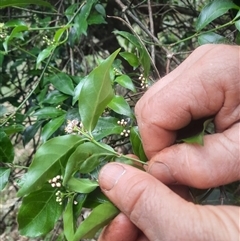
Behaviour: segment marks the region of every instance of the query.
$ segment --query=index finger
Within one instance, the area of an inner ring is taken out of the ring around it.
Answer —
[[[173,144],[176,138],[176,131],[189,124],[192,121],[204,117],[215,115],[215,124],[218,131],[222,131],[227,128],[239,119],[239,102],[240,104],[239,90],[240,86],[239,82],[239,64],[240,48],[226,45],[208,45],[199,48],[192,53],[182,64],[171,73],[153,85],[139,101],[136,106],[135,110],[139,128],[146,154],[150,158],[164,148]]]

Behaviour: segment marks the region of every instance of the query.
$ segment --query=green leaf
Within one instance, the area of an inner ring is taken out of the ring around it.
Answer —
[[[119,35],[125,38],[126,39],[132,44],[139,49],[143,48],[142,47],[140,43],[139,42],[138,38],[132,34],[128,32],[115,30],[116,31],[113,31],[114,34]]]
[[[74,223],[73,206],[74,196],[71,196],[68,200],[68,202],[66,206],[65,210],[63,214],[63,218],[64,234],[67,240],[68,241],[72,241],[73,239],[75,226],[74,228]]]
[[[104,6],[101,4],[96,4],[95,6],[95,10],[99,13],[104,17],[106,17],[106,12]]]
[[[23,185],[18,192],[18,196],[23,196],[28,194],[35,190],[37,190],[42,187],[42,185],[54,176],[59,173],[61,167],[65,166],[71,151],[73,150],[78,143],[82,140],[80,136],[74,135],[66,135],[64,136],[60,136],[52,139],[48,141],[39,147],[31,164],[26,175],[25,180]]]
[[[11,172],[11,169],[7,168],[0,167],[0,192],[3,190],[8,182],[9,177]]]
[[[211,32],[210,33],[206,33],[199,35],[198,40],[198,41],[200,45],[208,44],[212,43],[211,44],[215,43],[214,44],[226,43],[229,41],[226,38],[218,34]]]
[[[108,224],[119,212],[119,210],[111,203],[108,202],[101,204],[94,209],[93,210],[89,216],[82,222],[75,233],[73,241],[78,241],[83,238],[94,238],[94,236],[100,228],[101,228]]]
[[[60,41],[65,31],[67,30],[68,26],[64,26],[66,27],[61,28],[56,31],[53,39],[54,41],[54,43],[59,44]]]
[[[66,166],[65,173],[63,180],[63,185],[65,186],[70,178],[76,171],[80,170],[81,173],[81,166],[84,161],[85,161],[94,154],[98,154],[99,156],[102,154],[112,154],[114,151],[111,147],[106,145],[106,144],[101,143],[98,144],[102,146],[97,146],[97,145],[91,142],[84,142],[86,143],[81,143],[72,154],[69,158],[69,159]]]
[[[144,69],[144,77],[147,77],[149,74],[150,69],[151,65],[151,61],[150,56],[145,46],[141,43],[137,37],[132,34],[129,33],[124,31],[113,31],[114,33],[119,35],[125,38],[137,48],[139,53],[139,64],[140,62]]]
[[[130,141],[132,146],[133,152],[136,156],[138,156],[140,160],[146,162],[147,160],[147,158],[144,151],[142,143],[142,139],[141,139],[139,131],[137,126],[135,126],[131,128],[130,137]]]
[[[60,109],[58,109],[54,107],[45,107],[41,109],[36,111],[36,112],[32,115],[38,117],[39,121],[41,119],[43,119],[55,118],[62,115],[66,113],[66,112]]]
[[[47,103],[52,105],[56,105],[55,106],[62,103],[62,102],[68,98],[69,98],[69,96],[61,93],[57,90],[55,90],[51,91],[46,97],[45,95],[45,99],[41,102],[39,103]]]
[[[35,135],[43,123],[43,121],[37,121],[37,122],[32,125],[31,125],[27,127],[26,128],[23,133],[22,135],[23,137],[23,145],[26,146],[29,141],[32,140]]]
[[[105,60],[86,77],[82,86],[79,98],[79,111],[83,125],[86,130],[90,132],[94,129],[97,123],[99,117],[113,97],[114,95],[111,83],[110,74],[109,74],[111,66],[120,49],[116,51]]]
[[[51,134],[54,134],[64,122],[66,117],[66,114],[65,114],[61,116],[51,120],[43,127],[41,135],[42,141],[45,142],[53,135]]]
[[[206,120],[203,124],[203,130],[199,133],[191,137],[182,139],[182,141],[183,141],[190,144],[198,144],[202,146],[204,146],[204,137],[205,131],[210,123],[212,122],[213,118]]]
[[[72,79],[66,73],[60,72],[62,73],[55,74],[49,77],[48,80],[53,84],[56,89],[65,94],[73,96],[74,92],[74,87]]]
[[[49,233],[54,227],[60,216],[62,212],[62,206],[56,202],[56,189],[52,188],[50,184],[47,184],[40,190],[32,193],[24,198],[23,199],[22,204],[19,210],[18,215],[18,221],[20,233],[22,235],[30,237],[37,237]]]
[[[97,1],[98,0],[88,0],[84,6],[82,8],[79,14],[75,17],[73,27],[70,32],[69,41],[70,41],[70,45],[73,45],[75,41],[79,39],[82,34],[87,35],[88,24],[87,20],[90,14],[91,10],[93,6]],[[67,12],[71,12],[73,10],[71,9]]]
[[[46,1],[38,0],[1,0],[0,3],[0,8],[3,8],[15,6],[26,6],[24,5],[32,4],[36,5],[43,6],[51,8],[52,6],[51,4]]]
[[[137,68],[140,64],[138,57],[134,54],[129,52],[122,52],[118,54],[123,57],[132,67]]]
[[[104,17],[100,14],[98,12],[94,12],[92,13],[91,13],[87,20],[88,25],[99,24],[105,24],[108,22],[106,22]]]
[[[201,30],[210,23],[217,18],[221,16],[231,9],[238,9],[238,6],[233,3],[232,1],[228,0],[214,0],[205,6],[202,10],[197,20],[196,25],[196,30],[199,31]]]
[[[23,39],[23,35],[20,33],[29,29],[28,28],[27,26],[19,25],[21,26],[16,26],[12,31],[10,35],[6,38],[4,44],[3,42],[3,46],[5,50],[6,53],[8,50],[8,44],[12,39],[16,38]]]
[[[91,180],[82,178],[80,179],[72,177],[72,179],[71,177],[67,183],[67,187],[70,191],[74,191],[74,192],[86,194],[91,192],[96,189],[99,185],[98,182]]]
[[[235,26],[238,30],[239,32],[240,30],[240,19],[235,22]],[[240,18],[240,9],[237,14],[234,19],[236,19]]]
[[[129,105],[126,100],[122,96],[118,96],[116,95],[111,101],[108,105],[109,108],[111,109],[115,112],[121,115],[124,115],[129,117],[134,118],[133,112],[132,111]]]
[[[42,61],[49,57],[55,48],[56,47],[52,45],[50,46],[49,46],[45,49],[40,52],[37,58],[36,65],[36,69],[37,69]]]
[[[14,159],[14,149],[10,139],[9,138],[6,133],[0,130],[0,164],[1,162],[8,163],[12,163]]]
[[[91,172],[95,170],[102,162],[108,160],[106,159],[110,159],[113,155],[112,153],[107,153],[101,153],[93,154],[80,164],[79,169],[81,173],[86,174]]]
[[[118,124],[117,123],[119,119],[112,117],[108,116],[110,117],[100,117],[94,130],[92,133],[93,136],[96,141],[100,140],[107,136],[114,134],[120,134],[123,130],[124,128]]]
[[[22,21],[24,20],[18,19],[12,19],[10,20],[3,25],[6,27],[12,27],[23,26],[27,26],[26,22]]]
[[[127,89],[132,90],[130,91],[136,92],[136,89],[131,79],[128,75],[124,75],[124,74],[119,76],[115,79],[115,83],[116,82],[120,85]]]
[[[3,131],[9,136],[16,133],[21,132],[24,130],[24,126],[19,124],[12,124],[14,125],[6,126],[2,127],[2,131]]]

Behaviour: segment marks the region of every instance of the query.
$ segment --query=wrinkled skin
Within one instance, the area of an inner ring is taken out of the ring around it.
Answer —
[[[176,240],[181,241],[195,240],[238,241],[240,234],[240,208],[232,206],[207,206],[196,205],[190,202],[187,186],[199,188],[210,188],[230,183],[240,179],[240,159],[239,155],[240,145],[240,50],[239,46],[215,45],[206,45],[196,49],[178,68],[160,80],[151,88],[145,94],[138,102],[135,110],[140,131],[143,141],[144,148],[149,159],[148,165],[145,172],[120,163],[110,163],[101,170],[99,178],[101,189],[122,212],[102,231],[99,241],[171,241]],[[204,136],[204,146],[192,144],[175,144],[177,130],[186,126],[193,120],[214,115],[214,122],[216,129],[216,134]]]

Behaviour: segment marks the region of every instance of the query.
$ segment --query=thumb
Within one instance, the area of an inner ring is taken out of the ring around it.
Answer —
[[[116,163],[110,163],[103,167],[99,175],[99,180],[100,186],[105,194],[146,236],[151,241],[160,240],[206,240],[201,236],[210,237],[214,240],[236,240],[238,233],[238,226],[239,215],[235,207],[219,207],[219,212],[217,207],[200,207],[184,200],[159,181],[149,174],[127,165]],[[230,227],[224,223],[229,221]],[[234,230],[231,229],[234,225]],[[234,239],[229,239],[230,237]]]
[[[150,160],[146,171],[159,180],[166,184],[172,184],[177,183],[197,188],[209,188],[227,184],[236,181],[240,179],[240,161],[239,150],[240,146],[239,141],[239,132],[240,124],[238,123],[222,133],[212,134],[214,135],[208,135],[204,137],[204,147],[196,144],[188,144],[186,143],[174,145],[164,149],[157,154]]]

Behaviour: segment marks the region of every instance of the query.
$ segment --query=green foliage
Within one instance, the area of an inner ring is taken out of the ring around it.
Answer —
[[[120,211],[106,198],[100,190],[98,182],[98,174],[102,166],[109,162],[118,161],[138,167],[147,162],[133,109],[137,101],[158,76],[170,71],[187,56],[183,53],[191,51],[200,44],[213,43],[224,43],[233,41],[228,37],[230,27],[235,43],[240,44],[240,7],[229,1],[214,0],[204,7],[198,2],[191,9],[202,9],[198,16],[195,11],[185,15],[190,9],[181,2],[170,1],[170,8],[164,14],[153,4],[155,37],[147,32],[148,25],[144,25],[145,29],[137,22],[128,27],[120,17],[123,13],[113,2],[92,0],[88,1],[68,1],[54,2],[37,0],[7,1],[1,0],[0,5],[2,13],[0,27],[0,67],[2,72],[0,82],[0,191],[4,190],[14,179],[18,184],[18,197],[23,198],[18,214],[19,231],[23,236],[36,237],[49,235],[59,222],[63,229],[63,234],[58,236],[58,240],[76,241],[85,238],[91,238]],[[203,138],[210,121],[206,121],[201,132],[197,135],[183,140],[188,143],[197,143],[203,146]],[[134,11],[130,5],[128,10],[138,14],[141,24],[148,22],[140,6],[144,3],[134,6]],[[20,143],[27,149],[32,151],[27,161],[17,155]],[[79,224],[79,217],[86,208],[91,208],[91,214]],[[189,22],[190,27],[179,31],[179,26],[187,26],[185,22]],[[128,152],[135,154],[140,160],[127,156]],[[120,15],[115,18],[107,17],[116,14]],[[180,13],[184,8],[184,14]]]

